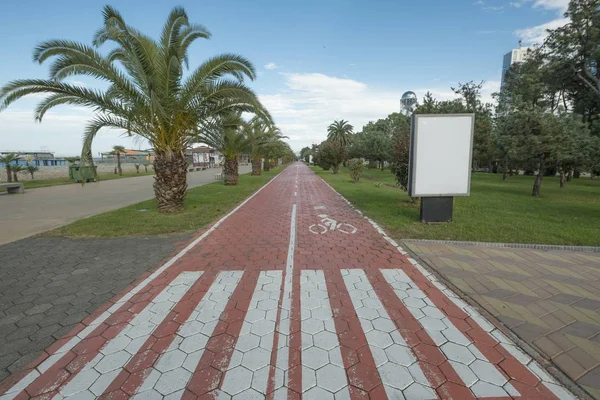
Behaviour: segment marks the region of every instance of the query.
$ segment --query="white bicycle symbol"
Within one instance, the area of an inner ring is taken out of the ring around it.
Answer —
[[[339,223],[335,220],[329,217],[325,214],[318,215],[321,219],[322,224],[314,224],[309,227],[309,231],[314,234],[324,234],[330,231],[338,231],[347,234],[352,234],[356,233],[357,229],[353,225],[346,223]]]

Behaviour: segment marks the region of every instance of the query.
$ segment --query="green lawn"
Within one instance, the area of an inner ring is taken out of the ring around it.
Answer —
[[[411,204],[407,194],[398,188],[387,187],[383,184],[377,188],[373,180],[362,179],[356,184],[352,183],[347,172],[343,169],[336,175],[313,166],[314,171],[368,216],[383,226],[390,235],[397,239],[424,239],[574,245],[600,246],[600,179],[576,178],[561,190],[557,178],[544,177],[542,185],[540,198],[531,197],[531,193],[534,177],[526,176],[510,177],[508,182],[503,182],[500,174],[475,173],[472,178],[471,197],[455,197],[453,222],[444,224],[423,224],[418,221],[419,215],[418,205]],[[392,172],[366,169],[364,174],[372,179],[378,179],[384,183],[395,184],[395,178]]]
[[[54,235],[76,237],[87,236],[108,237],[167,234],[182,233],[196,231],[225,214],[250,195],[265,184],[282,170],[281,166],[264,173],[258,177],[247,174],[240,175],[238,186],[225,186],[221,181],[188,190],[184,212],[173,214],[166,214],[158,213],[155,200],[145,201],[113,211],[82,219],[64,227],[52,231],[48,235]]]
[[[29,189],[43,187],[61,185],[72,184],[76,183],[73,180],[67,177],[61,178],[48,179],[36,180],[30,180],[28,175],[27,179],[20,177],[20,182],[24,183],[25,189]],[[145,173],[143,168],[139,168],[141,169],[140,173],[131,172],[125,173],[121,176],[113,174],[99,174],[99,180],[107,180],[118,179],[142,176],[148,175],[152,175],[155,173],[152,171]]]

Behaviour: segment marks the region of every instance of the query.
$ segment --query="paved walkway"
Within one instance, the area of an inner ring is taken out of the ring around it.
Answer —
[[[305,166],[297,163],[195,239],[176,256],[121,293],[47,350],[29,367],[0,383],[0,399],[28,398],[85,399],[91,398],[182,399],[389,399],[472,399],[477,398],[570,399],[574,397],[473,309],[438,282],[418,264],[401,253],[395,243],[353,209]]]
[[[66,225],[76,220],[96,214],[113,210],[132,204],[153,198],[153,176],[142,176],[140,177],[101,181],[96,183],[90,183],[83,186],[75,184],[32,189],[27,189],[24,195],[0,195],[0,241],[0,245],[24,238]],[[214,175],[222,169],[213,169],[188,173],[188,189],[214,182]],[[240,168],[240,173],[246,173],[251,170],[251,166],[244,166]]]
[[[600,254],[565,251],[547,251],[532,249],[485,247],[418,242],[411,242],[406,245],[424,261],[502,322],[522,339],[544,354],[569,376],[600,400]]]

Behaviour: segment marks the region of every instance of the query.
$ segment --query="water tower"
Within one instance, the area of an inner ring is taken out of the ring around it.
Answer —
[[[400,101],[401,105],[401,113],[407,115],[411,115],[416,107],[418,101],[417,97],[415,93],[411,91],[406,91],[402,96]]]

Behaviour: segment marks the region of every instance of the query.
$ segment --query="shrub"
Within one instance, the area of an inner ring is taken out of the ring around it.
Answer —
[[[362,160],[358,159],[352,159],[347,162],[347,166],[349,170],[349,173],[354,183],[358,182],[362,174],[364,166]]]

